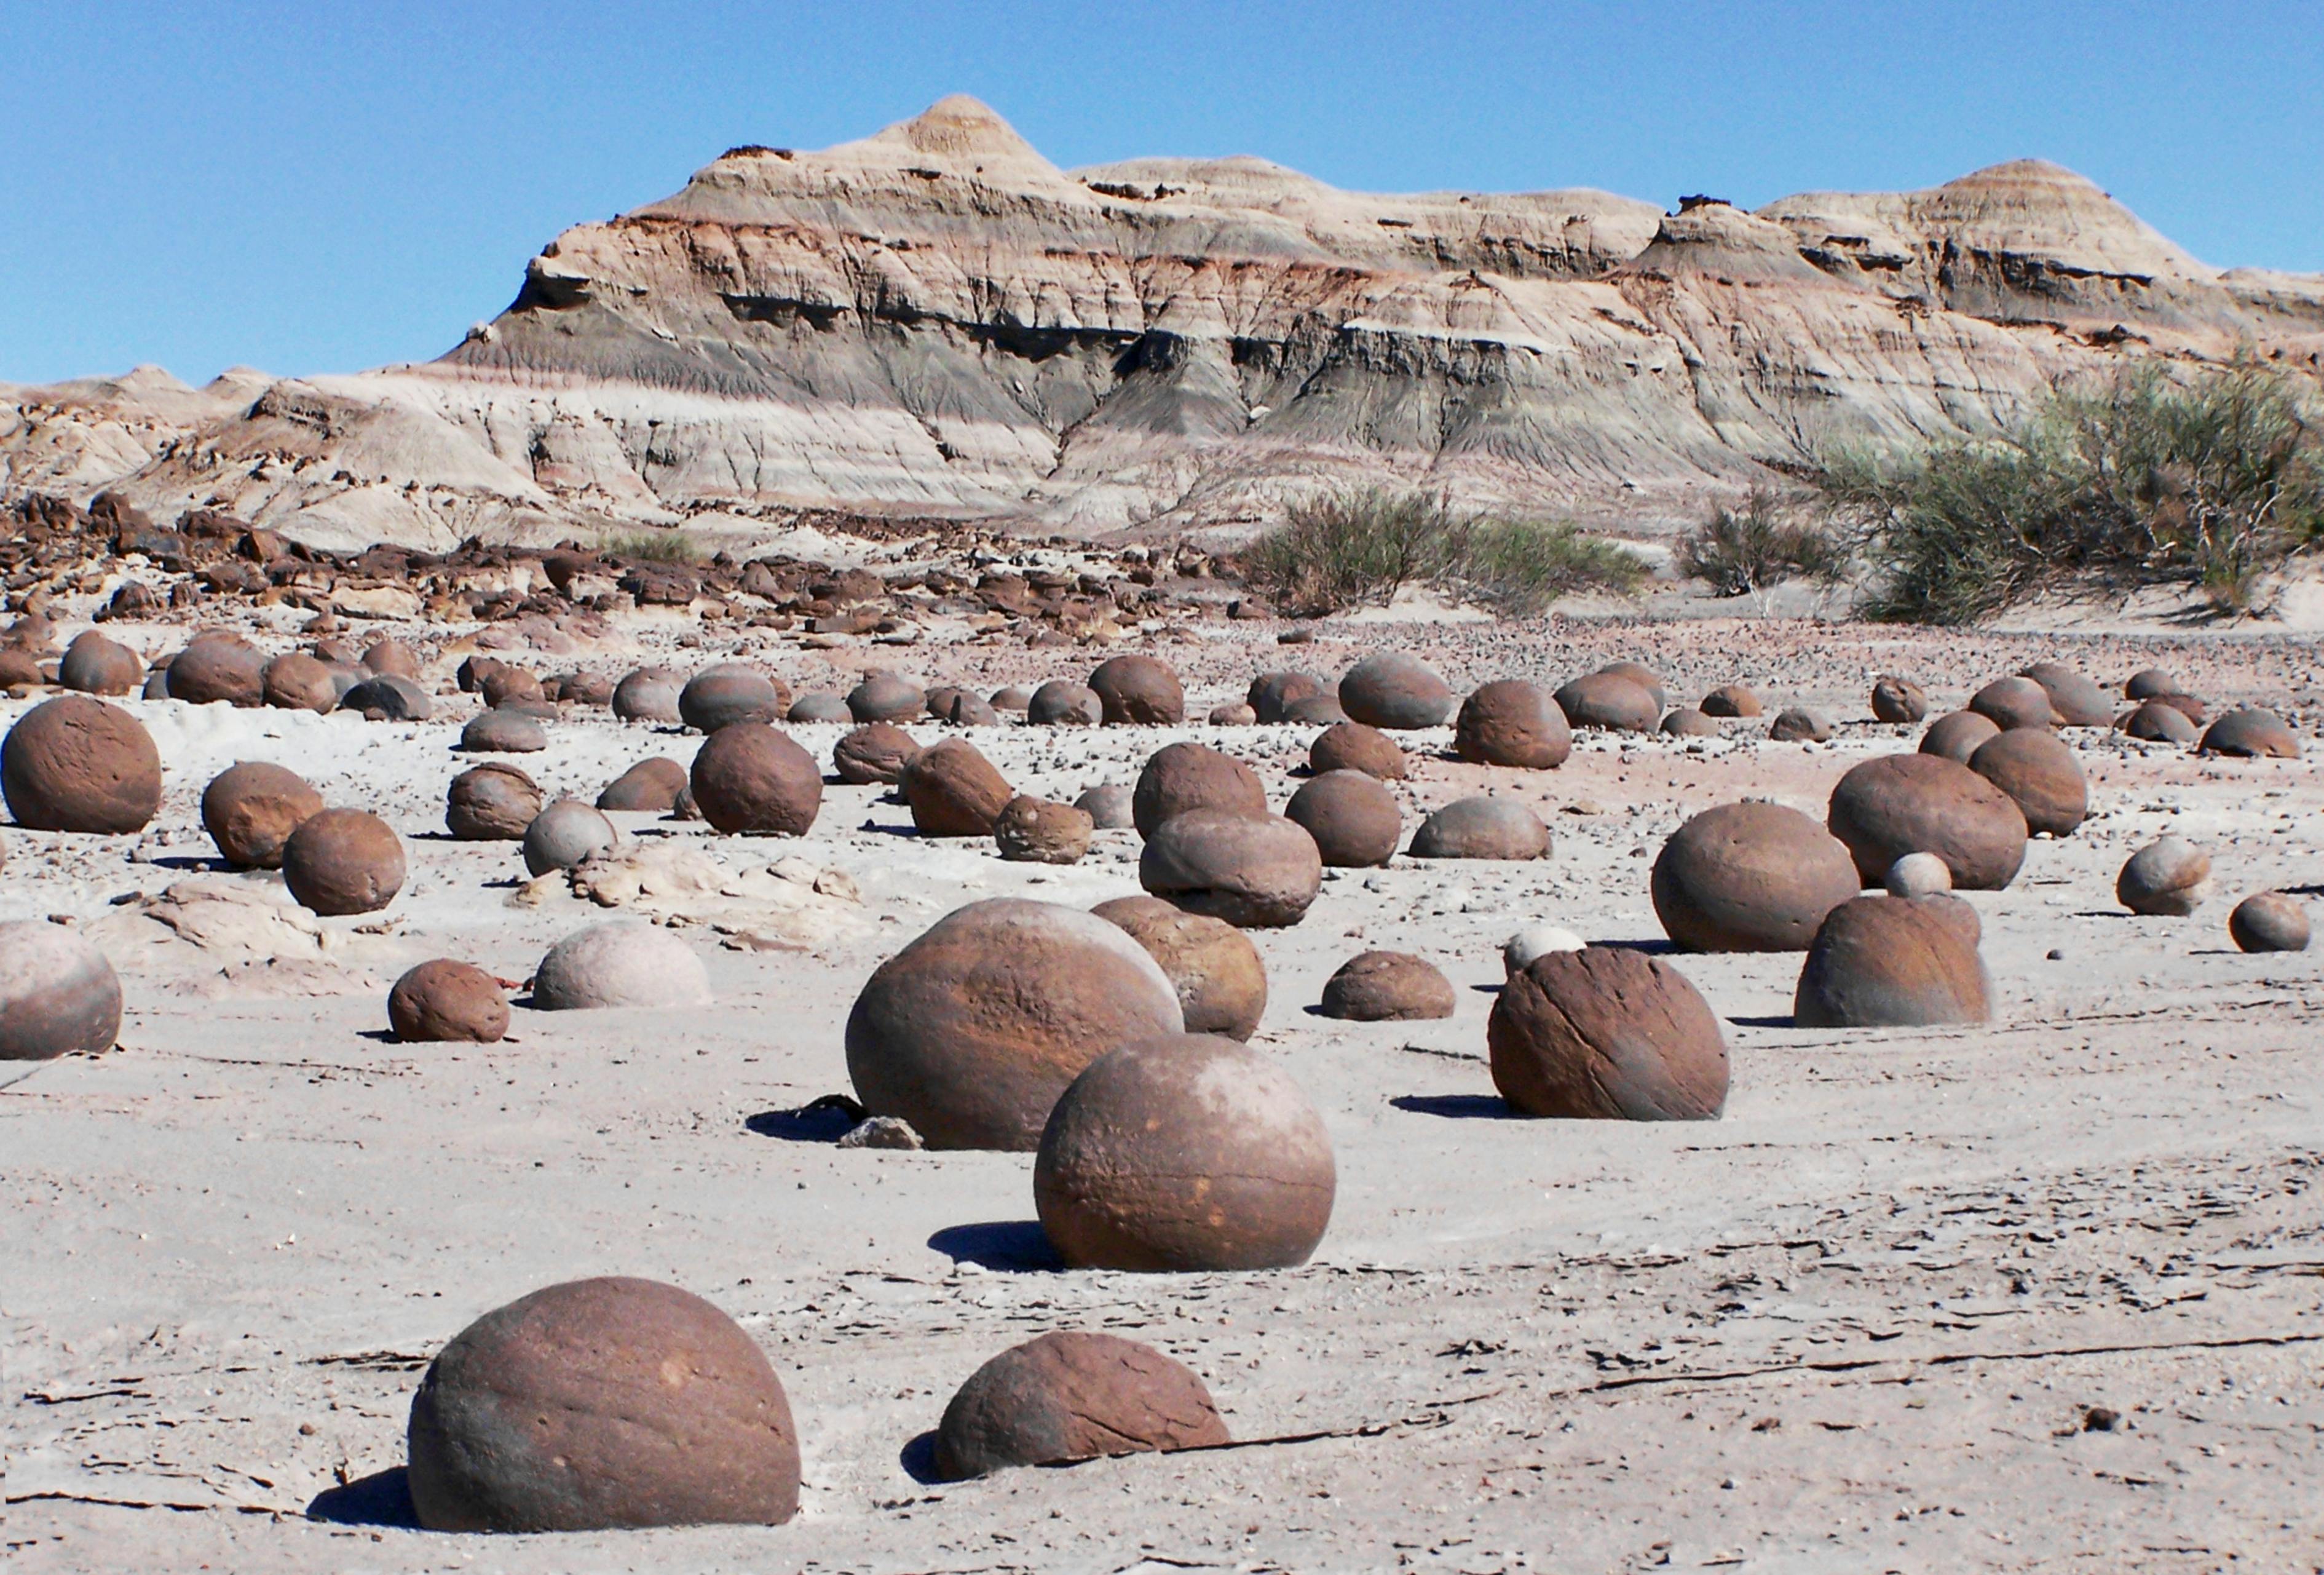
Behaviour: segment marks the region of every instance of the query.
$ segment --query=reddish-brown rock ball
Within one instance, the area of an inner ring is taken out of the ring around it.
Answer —
[[[128,712],[83,695],[65,695],[43,702],[21,716],[0,743],[0,792],[17,824],[31,829],[116,835],[143,830],[160,808],[162,783],[159,753],[143,727]]]
[[[390,1028],[399,1041],[409,1042],[458,1042],[489,1043],[502,1040],[511,1019],[507,1001],[496,979],[467,963],[440,959],[420,964],[400,977],[388,996]]]
[[[1009,1468],[1065,1462],[1130,1452],[1165,1451],[1223,1444],[1230,1437],[1206,1386],[1190,1369],[1148,1347],[1108,1334],[1055,1331],[1003,1352],[982,1366],[953,1396],[936,1430],[932,1459],[937,1477],[959,1481]]]
[[[1714,1119],[1722,1112],[1729,1084],[1729,1058],[1717,1017],[1689,981],[1666,961],[1628,949],[1591,948],[1544,954],[1510,977],[1489,1019],[1488,1039],[1492,1079],[1505,1100],[1519,1112],[1535,1116],[1639,1120]]]

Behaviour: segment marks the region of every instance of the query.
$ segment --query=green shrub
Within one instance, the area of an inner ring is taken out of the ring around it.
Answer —
[[[1788,580],[1803,578],[1832,581],[1845,570],[1849,554],[1826,524],[1801,517],[1769,488],[1756,487],[1741,512],[1717,505],[1705,523],[1681,539],[1675,556],[1681,572],[1709,583],[1716,594],[1728,598],[1763,592]]]
[[[634,560],[689,564],[700,561],[706,556],[700,543],[685,529],[662,528],[609,533],[600,539],[600,549],[608,555]]]
[[[1614,543],[1582,533],[1569,523],[1487,520],[1473,526],[1461,578],[1469,596],[1505,616],[1535,616],[1558,598],[1583,590],[1602,590],[1627,597],[1634,594],[1651,573],[1643,559]]]

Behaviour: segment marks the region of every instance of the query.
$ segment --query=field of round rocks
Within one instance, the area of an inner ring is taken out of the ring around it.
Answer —
[[[585,633],[328,616],[303,627],[284,608],[21,619],[0,635],[0,1126],[6,1562],[16,1570],[2315,1570],[2324,1559],[2324,987],[2307,928],[2324,879],[2315,645],[2264,634],[1952,634],[1794,620],[1163,617],[1102,643],[713,629],[679,616],[598,619]]]

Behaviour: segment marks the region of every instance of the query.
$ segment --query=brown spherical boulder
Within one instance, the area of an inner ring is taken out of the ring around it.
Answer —
[[[1096,726],[1102,721],[1102,705],[1098,696],[1085,686],[1069,681],[1058,680],[1046,682],[1034,691],[1027,705],[1028,724],[1038,726]]]
[[[1133,793],[1131,787],[1117,783],[1101,783],[1084,790],[1074,801],[1074,806],[1091,816],[1094,829],[1122,829],[1135,828]]]
[[[1185,720],[1185,699],[1180,681],[1169,667],[1150,656],[1126,654],[1109,659],[1092,672],[1088,686],[1100,699],[1102,719],[1106,724],[1176,725]]]
[[[1702,711],[1689,708],[1674,709],[1663,718],[1658,728],[1662,735],[1679,737],[1720,737],[1722,730],[1718,721]]]
[[[674,807],[680,792],[689,786],[688,769],[673,759],[656,756],[632,765],[601,792],[595,802],[600,811],[668,814]]]
[[[1526,860],[1546,857],[1552,845],[1548,829],[1533,811],[1514,801],[1479,795],[1459,800],[1432,813],[1416,831],[1408,850],[1413,857],[1508,860]]]
[[[1325,1017],[1360,1022],[1446,1019],[1454,1014],[1456,999],[1452,985],[1435,966],[1412,954],[1374,950],[1358,955],[1339,968],[1323,987],[1319,1010]]]
[[[1572,727],[1637,732],[1654,732],[1662,714],[1662,707],[1651,690],[1619,674],[1600,672],[1572,680],[1555,691],[1554,699]]]
[[[2061,663],[2045,661],[2024,669],[2019,675],[2034,681],[2045,692],[2059,727],[2109,727],[2114,706],[2105,693],[2086,676]]]
[[[498,1042],[504,1035],[510,1021],[509,1006],[497,980],[479,968],[457,960],[439,959],[421,964],[401,976],[388,996],[390,1029],[397,1040],[407,1042]]]
[[[1808,817],[1779,804],[1748,801],[1719,806],[1692,818],[1666,840],[1653,866],[1649,889],[1657,917],[1676,947],[1690,951],[1775,951],[1805,950],[1828,913],[1862,889],[1858,873],[1847,847]]]
[[[1729,1060],[1718,1018],[1688,980],[1663,959],[1631,950],[1596,947],[1545,953],[1510,976],[1488,1020],[1490,1075],[1502,1098],[1521,1114],[1544,1117],[1645,1120],[1717,1119],[1722,1110],[1729,1086]]]
[[[1072,805],[1018,794],[1006,802],[995,819],[993,834],[1000,856],[1005,861],[1066,865],[1076,863],[1087,851],[1094,828],[1092,816]]]
[[[2088,784],[2071,749],[2049,729],[2019,728],[2004,732],[1978,747],[1969,762],[1969,768],[2002,790],[2019,805],[2030,834],[2070,835],[2088,815]]]
[[[855,1002],[844,1031],[846,1059],[854,1090],[868,1112],[908,1120],[930,1149],[1034,1149],[1056,1098],[1088,1063],[1121,1044],[1181,1031],[1183,1020],[1175,988],[1149,953],[1120,928],[1093,914],[1048,903],[993,898],[950,913],[873,973]]]
[[[1180,1033],[1130,1042],[1093,1061],[1059,1098],[1044,1127],[1033,1171],[1036,1209],[1048,1240],[1069,1266],[1143,1272],[1213,1272],[1290,1267],[1306,1262],[1327,1228],[1337,1186],[1330,1138],[1313,1103],[1274,1061],[1221,1036]]]
[[[548,698],[561,704],[595,708],[609,708],[614,681],[600,672],[567,672],[555,676],[544,684]]]
[[[1407,761],[1401,748],[1379,729],[1354,721],[1342,721],[1330,726],[1314,740],[1310,749],[1310,770],[1318,774],[1344,769],[1360,771],[1382,780],[1403,780],[1407,774]]]
[[[1755,692],[1745,685],[1729,683],[1712,690],[1704,696],[1698,709],[1705,715],[1716,718],[1749,718],[1763,715],[1764,705]]]
[[[1001,775],[973,746],[962,739],[951,738],[918,752],[908,760],[898,779],[918,833],[929,837],[982,837],[991,835],[997,816],[1014,793]]]
[[[2239,950],[2247,953],[2303,951],[2310,941],[2310,921],[2301,903],[2282,892],[2264,892],[2246,898],[2231,912],[2228,922],[2229,934]]]
[[[159,810],[162,786],[160,755],[148,732],[130,713],[83,695],[65,695],[43,702],[21,716],[0,742],[0,792],[17,824],[30,829],[119,835],[142,830]]]
[[[374,675],[349,687],[341,696],[338,709],[378,719],[397,722],[422,722],[432,717],[433,702],[416,681],[392,673]]]
[[[2136,672],[2126,683],[2123,693],[2127,699],[2138,701],[2184,692],[2176,676],[2164,670],[2151,668]]]
[[[2187,746],[2194,746],[2201,734],[2198,725],[2181,709],[2161,699],[2148,699],[2141,703],[2122,719],[2121,727],[2126,737],[2143,741],[2169,743]]]
[[[1919,752],[1949,759],[1965,766],[1977,749],[2002,733],[2001,725],[1977,711],[1962,710],[1942,715],[1925,730],[1918,746]]]
[[[398,835],[380,817],[356,810],[324,810],[304,820],[282,845],[281,866],[286,885],[296,902],[321,916],[346,916],[375,912],[387,907],[401,887],[406,875],[405,853]]]
[[[1183,813],[1162,823],[1147,840],[1139,865],[1143,889],[1191,913],[1208,914],[1245,929],[1296,925],[1319,892],[1323,865],[1314,839],[1302,828],[1277,816],[1206,809]]]
[[[571,869],[593,857],[616,850],[621,845],[621,834],[604,812],[577,800],[563,799],[547,806],[530,826],[522,840],[521,853],[529,873],[536,877],[554,871]]]
[[[2229,713],[2212,723],[2200,740],[2200,749],[2204,755],[2295,759],[2301,755],[2298,739],[2282,719],[2271,711],[2252,707]]]
[[[1342,676],[1337,688],[1338,702],[1348,718],[1379,728],[1407,730],[1440,725],[1452,709],[1452,693],[1441,676],[1417,659],[1401,652],[1381,651],[1357,662]]]
[[[1296,792],[1284,811],[1285,817],[1305,829],[1314,839],[1326,867],[1367,867],[1388,864],[1401,840],[1401,815],[1394,797],[1376,777],[1362,772],[1342,768],[1314,776]]]
[[[543,792],[525,772],[512,764],[491,763],[465,771],[454,778],[447,790],[446,826],[455,838],[466,840],[520,840],[543,807]]]
[[[1832,727],[1830,720],[1818,711],[1804,708],[1787,708],[1777,715],[1770,725],[1768,737],[1772,742],[1824,742],[1831,738]]]
[[[1214,707],[1206,718],[1209,725],[1216,727],[1244,727],[1255,725],[1258,719],[1255,710],[1246,703],[1233,702]]]
[[[32,653],[0,644],[0,689],[18,690],[40,686],[46,681],[40,661]]]
[[[1481,685],[1462,702],[1455,724],[1454,752],[1462,761],[1504,767],[1549,769],[1563,764],[1572,753],[1572,735],[1566,716],[1548,692],[1536,683],[1506,679]]]
[[[490,709],[478,713],[464,726],[457,747],[464,753],[536,753],[546,749],[549,742],[547,730],[539,719],[513,709]]]
[[[1266,970],[1256,947],[1241,931],[1220,919],[1184,912],[1157,898],[1141,895],[1114,899],[1096,905],[1092,913],[1120,927],[1151,955],[1176,991],[1186,1033],[1218,1033],[1246,1042],[1257,1030],[1268,997]]]
[[[2116,887],[2117,900],[2134,914],[2181,917],[2193,913],[2211,894],[2211,862],[2208,854],[2180,838],[2168,835],[2136,851],[2121,867]]]
[[[1020,685],[1010,685],[996,690],[987,699],[996,711],[1020,714],[1027,712],[1029,707],[1032,692],[1029,688]]]
[[[2031,678],[2010,677],[1993,681],[1977,691],[1969,703],[1969,710],[1986,717],[2005,730],[2024,727],[2050,727],[2058,719],[2046,690]]]
[[[955,694],[939,709],[932,708],[945,720],[957,727],[992,727],[1001,725],[999,713],[987,700],[964,690]]]
[[[1132,792],[1133,821],[1142,837],[1149,837],[1168,819],[1200,808],[1259,815],[1268,813],[1267,793],[1255,771],[1240,760],[1201,744],[1183,742],[1167,746],[1148,758]]]
[[[1301,700],[1325,696],[1332,692],[1321,679],[1303,672],[1277,671],[1259,674],[1250,685],[1245,699],[1262,725],[1286,721],[1286,708]]]
[[[867,673],[845,698],[852,716],[861,724],[912,720],[927,713],[927,692],[925,688],[891,672],[877,671]]]
[[[853,723],[853,716],[844,697],[829,691],[812,691],[799,696],[792,703],[786,714],[786,719],[792,724]]]
[[[171,699],[198,704],[222,702],[252,709],[263,704],[265,655],[243,637],[225,631],[208,631],[198,635],[171,661],[166,689]]]
[[[373,675],[391,675],[416,681],[420,677],[420,665],[417,654],[402,641],[392,638],[382,638],[366,649],[361,659],[362,667]]]
[[[1917,754],[1878,757],[1860,764],[1845,774],[1831,796],[1827,826],[1850,849],[1864,886],[1877,885],[1898,858],[1914,852],[1933,852],[1946,863],[1958,890],[1999,890],[2013,881],[2024,859],[2028,829],[2015,801],[1978,774],[1938,755]]]
[[[680,705],[681,681],[676,674],[661,668],[632,670],[615,684],[610,704],[614,716],[622,720],[671,724],[681,721]]]
[[[96,1054],[114,1045],[124,1003],[119,981],[108,960],[92,943],[68,928],[41,921],[0,922],[0,1061],[47,1061],[69,1053]]]
[[[1061,1463],[1120,1454],[1215,1446],[1231,1441],[1206,1385],[1190,1369],[1148,1347],[1109,1334],[1052,1332],[1004,1352],[982,1366],[953,1396],[936,1431],[932,1464],[939,1479],[969,1479],[1009,1468]]]
[[[640,1279],[607,1277],[552,1285],[486,1314],[456,1335],[432,1361],[413,1397],[408,1428],[409,1491],[420,1524],[436,1532],[572,1532],[707,1524],[780,1524],[797,1513],[800,1457],[786,1393],[757,1342],[712,1304],[676,1287]]]
[[[324,715],[337,709],[342,691],[331,668],[317,658],[302,653],[290,653],[267,662],[262,672],[262,694],[265,705],[279,709],[303,709]]]
[[[690,945],[660,927],[632,921],[617,921],[588,926],[561,939],[545,955],[534,972],[531,1005],[540,1011],[648,1009],[667,1013],[705,1005],[713,999],[706,968]]]
[[[704,670],[688,680],[679,693],[678,702],[679,718],[686,726],[708,735],[740,722],[772,723],[783,718],[790,701],[787,690],[761,670],[742,663],[722,663]]]
[[[1349,717],[1333,693],[1306,697],[1288,702],[1284,709],[1282,719],[1285,723],[1323,727],[1327,727],[1349,721]]]
[[[284,848],[293,830],[325,808],[320,794],[300,775],[276,764],[247,762],[235,764],[212,780],[203,793],[200,808],[204,827],[228,865],[250,868],[276,868],[281,866]]]
[[[1979,925],[1973,909],[1950,894],[1922,897],[1860,896],[1833,908],[1814,937],[1795,989],[1794,1024],[1803,1028],[1914,1026],[1984,1022],[1990,1017],[1990,982],[1978,950]]]
[[[1595,671],[1597,674],[1621,678],[1637,685],[1653,698],[1657,712],[1668,707],[1668,696],[1665,683],[1657,673],[1640,663],[1626,660],[1619,660],[1603,665]]]
[[[1929,702],[1922,687],[1909,680],[1887,674],[1877,680],[1871,693],[1871,707],[1877,720],[1887,725],[1908,725],[1917,723],[1925,718],[1929,709]]]
[[[503,662],[497,662],[480,677],[476,689],[488,709],[520,704],[540,704],[549,699],[538,676],[523,669]]]
[[[905,765],[922,747],[903,729],[890,723],[877,722],[861,726],[841,738],[834,747],[834,769],[842,783],[854,785],[893,784],[899,781]]]
[[[84,693],[110,696],[126,695],[137,689],[144,675],[144,664],[134,652],[92,629],[78,635],[67,648],[60,663],[59,681],[62,687]]]
[[[710,734],[694,758],[688,778],[692,794],[704,820],[715,829],[730,834],[804,836],[816,821],[823,793],[823,777],[812,755],[796,741],[762,721],[741,721],[726,724]]]

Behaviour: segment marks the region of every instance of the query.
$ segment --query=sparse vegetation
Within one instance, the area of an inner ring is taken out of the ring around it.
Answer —
[[[1682,539],[1675,556],[1682,573],[1708,582],[1717,595],[1728,597],[1758,594],[1794,579],[1835,581],[1849,562],[1849,553],[1829,525],[1766,486],[1753,489],[1743,510],[1715,506],[1708,522]]]
[[[600,540],[601,551],[613,557],[644,561],[690,564],[701,561],[706,555],[699,542],[684,529],[659,529],[609,533]]]
[[[1626,597],[1634,594],[1651,573],[1642,558],[1609,541],[1584,534],[1570,523],[1488,520],[1473,526],[1461,578],[1468,595],[1504,616],[1536,616],[1561,596],[1600,589]]]

